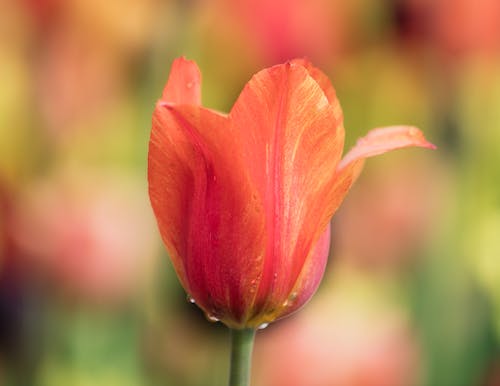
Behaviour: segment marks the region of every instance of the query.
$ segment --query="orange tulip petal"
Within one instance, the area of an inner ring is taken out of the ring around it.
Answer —
[[[385,152],[406,147],[413,146],[435,149],[435,145],[428,142],[421,131],[415,127],[409,126],[390,126],[392,127],[379,128],[371,130],[365,137],[359,139],[354,147],[347,153],[339,164],[338,168],[342,169],[350,164],[366,158],[385,153]]]
[[[263,209],[242,165],[232,138],[229,134],[227,118],[201,107],[168,105],[159,103],[154,113],[149,155],[149,193],[162,237],[170,252],[174,265],[183,285],[206,313],[233,324],[242,318],[243,314],[249,307],[248,288],[260,277],[259,262],[264,253],[264,225],[262,215]],[[228,309],[228,303],[233,315],[225,315],[220,311]]]
[[[324,203],[324,191],[328,190],[343,146],[343,130],[334,109],[316,81],[302,65],[288,63],[264,70],[255,75],[246,86],[234,106],[229,116],[232,121],[232,133],[240,139],[243,158],[265,206],[267,248],[262,277],[256,299],[256,309],[268,309],[265,304],[287,296],[300,272],[304,260],[325,229],[329,219],[318,226],[318,218],[311,214],[311,207]]]
[[[343,115],[341,107],[338,99],[336,95],[336,92],[327,75],[325,74],[311,63],[309,60],[303,58],[301,59],[295,59],[290,62],[296,64],[303,66],[305,68],[306,68],[312,78],[316,81],[323,91],[328,100],[333,107],[335,112],[335,118],[342,123],[343,119]]]
[[[197,161],[204,162],[203,155],[190,141],[186,132],[175,120],[167,106],[163,106],[158,103],[153,115],[152,129],[150,138],[148,160],[148,171],[149,193],[153,209],[157,218],[161,235],[170,253],[174,266],[183,285],[189,291],[189,284],[186,276],[183,258],[187,253],[188,247],[185,236],[189,230],[189,219],[186,213],[195,190],[193,178],[200,173]],[[212,123],[208,119],[207,126],[217,127],[217,122]]]
[[[163,91],[161,100],[170,103],[182,104],[201,105],[201,75],[197,64],[193,61],[187,60],[183,57],[174,60],[167,83]]]

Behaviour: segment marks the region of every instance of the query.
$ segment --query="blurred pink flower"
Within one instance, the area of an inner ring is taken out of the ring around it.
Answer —
[[[449,64],[454,65],[456,59],[478,56],[498,56],[500,52],[500,2],[496,0],[405,0],[398,5],[399,22],[403,24],[403,34],[411,38],[421,39],[420,42],[436,48],[438,52]]]
[[[30,266],[33,270],[40,268],[46,272],[53,283],[72,294],[96,303],[105,302],[119,302],[129,297],[138,287],[151,266],[155,252],[156,241],[154,221],[148,210],[146,191],[143,195],[135,182],[111,176],[84,175],[80,170],[77,175],[69,175],[57,176],[29,187],[23,198],[18,202],[20,214],[15,226],[16,237],[25,254],[31,257]]]
[[[373,268],[396,268],[407,265],[413,255],[429,241],[436,224],[436,213],[443,208],[442,198],[447,195],[442,192],[446,187],[447,174],[439,167],[435,160],[431,163],[420,160],[413,162],[407,159],[404,163],[404,168],[398,163],[387,163],[381,168],[373,170],[371,175],[360,182],[362,186],[355,189],[338,214],[334,223],[333,242],[336,256],[362,266]]]
[[[99,120],[104,117],[126,97],[129,85],[135,78],[130,76],[137,57],[142,54],[152,39],[154,11],[156,0],[131,0],[124,8],[121,1],[74,0],[67,2],[59,0],[24,0],[25,10],[32,17],[34,28],[32,39],[35,48],[33,70],[36,108],[40,110],[42,120],[39,126],[47,130],[51,137],[58,140],[65,139],[69,134],[82,129],[86,131],[99,126]]]
[[[392,311],[371,310],[367,305],[355,305],[350,301],[345,302],[323,297],[304,312],[275,329],[265,332],[265,338],[257,341],[255,357],[258,384],[264,386],[408,386],[416,384],[418,373],[418,351],[416,342],[405,319],[400,313]]]
[[[120,68],[119,63],[110,51],[96,45],[74,30],[61,25],[58,30],[46,37],[44,44],[44,50],[39,58],[39,64],[37,70],[37,101],[47,130],[51,137],[59,140],[67,138],[69,134],[83,126],[87,130],[95,126],[93,122],[113,105],[123,90],[123,68]]]
[[[45,31],[50,28],[56,23],[62,9],[63,1],[61,0],[23,0],[19,2],[24,6],[26,12],[31,19],[34,25],[40,32]]]
[[[242,27],[246,29],[249,36],[267,64],[279,63],[296,57],[305,56],[318,63],[325,63],[344,49],[348,19],[347,14],[349,7],[346,2],[326,0],[279,0],[275,1],[259,0],[242,0],[230,1],[224,0],[224,4],[231,9],[237,19],[241,21]]]
[[[440,49],[446,53],[453,56],[490,55],[494,55],[498,56],[500,52],[500,2],[497,0],[440,0],[435,2],[431,3],[434,8],[434,15],[433,26],[437,43]]]

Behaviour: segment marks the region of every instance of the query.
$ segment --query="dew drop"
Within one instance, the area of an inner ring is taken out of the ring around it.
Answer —
[[[257,281],[256,279],[252,279],[250,282],[250,290],[249,288],[250,293],[254,293],[256,291]]]
[[[214,323],[219,321],[219,320],[216,316],[209,314],[207,314],[207,318],[209,321]]]
[[[193,82],[188,82],[186,85],[187,88],[189,89],[193,87]]]
[[[297,299],[298,295],[298,293],[296,292],[292,292],[287,299],[283,302],[282,306],[285,307],[291,306],[293,302]]]
[[[195,304],[196,302],[194,298],[190,295],[188,293],[187,297],[187,301],[190,303]]]
[[[269,323],[263,323],[259,325],[258,328],[260,330],[262,330],[266,328],[267,326],[268,328]]]

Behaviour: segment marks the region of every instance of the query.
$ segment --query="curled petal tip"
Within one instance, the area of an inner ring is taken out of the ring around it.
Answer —
[[[389,126],[391,127],[378,128],[371,130],[366,136],[359,139],[356,144],[345,156],[339,164],[338,168],[341,169],[355,161],[369,157],[382,154],[389,151],[412,146],[427,148],[436,150],[436,146],[426,140],[422,132],[418,128],[411,126]]]
[[[172,106],[172,103],[164,100],[161,100],[157,102],[157,107],[164,107],[168,108]]]
[[[385,129],[393,129],[397,136],[400,132],[403,135],[407,134],[409,138],[409,146],[415,146],[427,148],[435,150],[438,147],[426,140],[421,130],[416,127],[412,126],[392,126]]]
[[[413,126],[391,126],[372,129],[366,136],[359,139],[357,143],[368,143],[375,144],[388,143],[392,142],[394,144],[398,143],[404,146],[405,145],[421,146],[426,147],[429,145],[434,146],[426,140],[421,130]]]
[[[427,141],[425,143],[420,146],[423,147],[433,150],[436,150],[437,148],[437,146]]]

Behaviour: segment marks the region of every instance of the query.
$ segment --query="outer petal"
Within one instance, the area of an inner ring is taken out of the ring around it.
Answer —
[[[342,122],[343,120],[343,115],[340,104],[336,95],[335,90],[329,79],[323,72],[313,65],[309,60],[303,58],[301,59],[295,59],[290,62],[302,66],[307,69],[311,77],[316,81],[323,91],[328,100],[333,107],[335,112],[336,119]]]
[[[316,81],[302,65],[288,63],[264,70],[255,75],[245,88],[231,111],[232,131],[240,140],[243,157],[265,207],[267,242],[266,257],[263,264],[263,273],[255,301],[254,316],[277,307],[287,298],[301,271],[305,260],[324,231],[331,216],[323,213],[325,204],[330,198],[326,196],[334,183],[333,179],[343,144],[343,129],[334,109]]]
[[[163,91],[162,97],[162,101],[170,103],[182,104],[201,105],[201,75],[197,64],[193,61],[187,60],[183,57],[174,60],[167,83]]]
[[[421,131],[415,127],[407,126],[394,126],[390,127],[373,129],[364,137],[358,140],[357,144],[348,152],[338,165],[335,175],[335,182],[331,188],[336,192],[332,195],[334,199],[330,204],[330,208],[332,215],[340,205],[351,186],[353,185],[361,172],[366,158],[384,153],[396,149],[413,146],[435,149],[436,147],[425,139]]]
[[[256,321],[255,325],[267,323],[291,314],[303,306],[312,296],[318,288],[325,271],[329,253],[330,245],[331,228],[329,224],[314,247],[310,252],[305,261],[300,274],[291,291],[288,295],[276,309],[269,313],[264,315],[259,315],[260,319]]]
[[[227,118],[200,107],[168,105],[159,103],[154,113],[150,144],[148,172],[150,197],[163,239],[170,253],[178,275],[185,288],[205,312],[222,320],[229,325],[238,326],[238,322],[249,307],[248,289],[256,282],[260,274],[259,267],[265,249],[264,236],[263,208],[243,166],[231,135],[229,135]]]
[[[322,279],[326,266],[330,249],[331,229],[330,223],[327,228],[323,233],[313,249],[311,251],[305,262],[302,270],[288,298],[284,304],[284,309],[280,315],[280,317],[288,315],[297,310],[307,302],[316,291]]]
[[[351,164],[361,161],[366,158],[384,153],[388,151],[406,147],[415,146],[436,149],[435,145],[428,142],[420,130],[411,126],[390,126],[392,127],[379,128],[371,130],[366,136],[358,140],[357,144],[346,154],[338,166],[339,170],[345,168]]]

